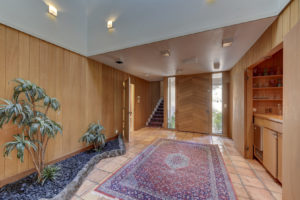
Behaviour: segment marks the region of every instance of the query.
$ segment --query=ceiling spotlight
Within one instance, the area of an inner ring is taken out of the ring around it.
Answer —
[[[228,39],[223,39],[222,43],[222,47],[224,48],[232,46],[233,40],[232,38]]]
[[[163,50],[162,52],[161,50],[161,55],[165,57],[169,57],[170,55],[170,51],[168,50]]]
[[[144,73],[145,77],[149,77],[149,73],[145,73],[145,75]]]
[[[111,20],[107,21],[107,27],[109,30],[115,28],[113,26],[113,22],[114,21]]]
[[[219,62],[215,62],[213,67],[215,71],[216,70],[219,70],[220,68],[220,63]]]
[[[49,8],[48,12],[52,15],[56,17],[57,15],[57,10],[54,6],[50,5],[49,4]]]

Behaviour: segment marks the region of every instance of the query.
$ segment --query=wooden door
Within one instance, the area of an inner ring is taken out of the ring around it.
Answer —
[[[212,81],[211,74],[199,74],[201,75],[184,76],[176,77],[176,129],[180,131],[184,131],[204,133],[211,133],[212,131],[212,94]]]
[[[277,178],[277,133],[267,128],[263,128],[263,163],[266,168],[273,176],[273,177]]]
[[[130,78],[126,80],[124,84],[124,105],[124,137],[125,141],[129,142],[130,140],[130,107]]]

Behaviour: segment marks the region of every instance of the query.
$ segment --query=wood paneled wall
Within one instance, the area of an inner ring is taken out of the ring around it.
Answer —
[[[284,73],[283,77],[284,81],[284,89],[283,93],[284,97],[283,106],[283,152],[282,156],[283,160],[283,176],[282,174],[283,182],[283,200],[294,200],[299,199],[300,195],[299,185],[300,175],[299,169],[300,163],[300,158],[299,154],[300,148],[300,133],[299,135],[300,125],[299,121],[300,117],[300,86],[299,82],[300,72],[300,64],[299,60],[300,56],[300,21],[296,26],[287,36],[284,40]]]
[[[275,22],[270,26],[256,42],[233,68],[230,74],[231,78],[230,91],[230,130],[232,137],[235,142],[236,146],[240,152],[244,155],[246,155],[245,149],[245,145],[247,141],[245,137],[245,97],[245,72],[246,68],[257,62],[261,59],[265,57],[271,50],[281,44],[285,35],[289,32],[300,19],[300,0],[292,0],[291,2],[279,16]]]
[[[59,135],[52,141],[47,151],[47,161],[52,161],[68,155],[86,147],[78,141],[81,135],[86,131],[88,124],[99,120],[104,127],[107,138],[111,138],[115,136],[115,130],[122,131],[122,98],[123,86],[122,82],[130,76],[132,81],[135,85],[135,90],[136,98],[140,95],[141,103],[136,103],[135,118],[135,130],[144,127],[147,119],[151,111],[150,83],[149,82],[122,72],[69,51],[0,24],[0,98],[11,98],[14,85],[10,80],[21,77],[21,78],[28,79],[46,89],[47,93],[51,96],[56,97],[60,100],[62,109],[57,116],[50,112],[50,117],[60,122],[63,126],[63,135]],[[12,135],[19,132],[15,128],[8,125],[0,130],[0,185],[15,176],[33,168],[33,166],[27,155],[25,155],[25,162],[21,164],[16,158],[15,152],[8,158],[3,158],[3,150],[2,145],[6,142],[12,139]]]

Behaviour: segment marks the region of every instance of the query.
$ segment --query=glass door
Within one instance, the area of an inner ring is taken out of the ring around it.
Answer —
[[[222,82],[222,73],[215,73],[213,74],[212,75],[212,133],[215,134],[222,134],[223,126],[223,114],[222,110],[223,100],[222,96],[223,90],[222,92],[223,87]]]
[[[176,93],[175,84],[175,77],[171,77],[169,78],[168,79],[168,128],[173,129],[175,129],[175,107],[176,109],[175,100],[176,96],[175,91]]]

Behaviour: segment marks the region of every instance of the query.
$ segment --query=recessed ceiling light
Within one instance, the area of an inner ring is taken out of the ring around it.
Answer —
[[[114,21],[110,20],[108,21],[107,22],[107,28],[109,29],[113,29],[114,27],[113,26],[113,22]]]
[[[165,57],[169,57],[170,55],[170,51],[168,50],[163,50],[162,52],[161,50],[161,55]]]
[[[228,39],[224,39],[222,42],[222,47],[224,48],[232,46],[233,40],[232,38]]]
[[[54,16],[56,17],[57,15],[57,10],[54,6],[50,5],[49,4],[49,8],[48,12]]]
[[[220,63],[219,62],[215,62],[213,67],[215,71],[216,70],[219,70],[220,68]]]
[[[119,64],[123,64],[123,61],[121,60],[117,60],[116,63]]]
[[[150,76],[149,73],[145,73],[145,75],[144,73],[145,77],[149,77]]]

